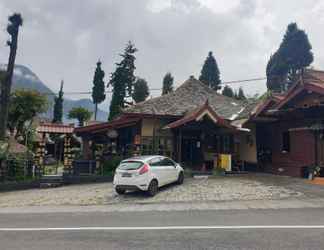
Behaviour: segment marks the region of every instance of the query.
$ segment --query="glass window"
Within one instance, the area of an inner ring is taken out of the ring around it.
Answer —
[[[161,165],[166,166],[175,166],[175,164],[171,159],[167,158],[163,158]]]
[[[155,157],[157,158],[153,158],[153,159],[149,161],[149,165],[152,167],[159,166],[161,166],[161,158],[159,157]]]
[[[142,162],[134,161],[125,161],[127,162],[123,162],[119,165],[118,169],[127,170],[134,170],[138,169],[144,165]]]

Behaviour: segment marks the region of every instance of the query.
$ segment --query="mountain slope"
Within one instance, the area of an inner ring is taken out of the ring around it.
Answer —
[[[53,105],[54,101],[55,93],[42,82],[35,73],[31,71],[28,67],[21,65],[16,65],[15,67],[13,79],[13,89],[30,89],[39,91],[41,93],[47,94],[49,105],[50,103],[47,113],[43,115],[47,118],[52,119],[53,113]],[[94,110],[94,106],[91,100],[89,99],[71,100],[64,96],[63,112],[64,116],[64,122],[71,122],[67,117],[68,112],[74,107],[80,106],[92,111]],[[106,121],[108,114],[102,110],[98,109],[97,119],[100,121]],[[0,68],[3,69],[5,65],[1,65]]]

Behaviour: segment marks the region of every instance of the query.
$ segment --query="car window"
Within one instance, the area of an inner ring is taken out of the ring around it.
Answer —
[[[118,168],[124,170],[134,170],[138,169],[143,166],[143,162],[135,161],[128,161],[124,162],[120,163],[120,164]]]
[[[171,159],[167,158],[163,158],[161,164],[161,165],[166,166],[175,166],[175,164]]]
[[[152,167],[161,166],[162,161],[161,163],[161,157],[157,157],[155,158],[154,158],[149,161],[149,165]]]

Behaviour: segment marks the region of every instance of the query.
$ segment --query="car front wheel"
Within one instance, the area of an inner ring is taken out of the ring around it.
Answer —
[[[180,172],[176,183],[179,185],[183,184],[184,180],[184,173],[182,172]]]
[[[152,197],[155,196],[158,191],[158,182],[156,180],[152,180],[150,184],[149,185],[147,192],[148,195]]]
[[[120,195],[125,194],[126,190],[118,188],[115,189],[118,194]]]

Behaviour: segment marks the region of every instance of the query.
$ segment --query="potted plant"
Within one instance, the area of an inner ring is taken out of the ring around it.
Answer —
[[[319,176],[321,168],[320,167],[316,165],[311,165],[313,166],[309,166],[308,169],[308,178],[309,180],[313,180],[315,177]]]

